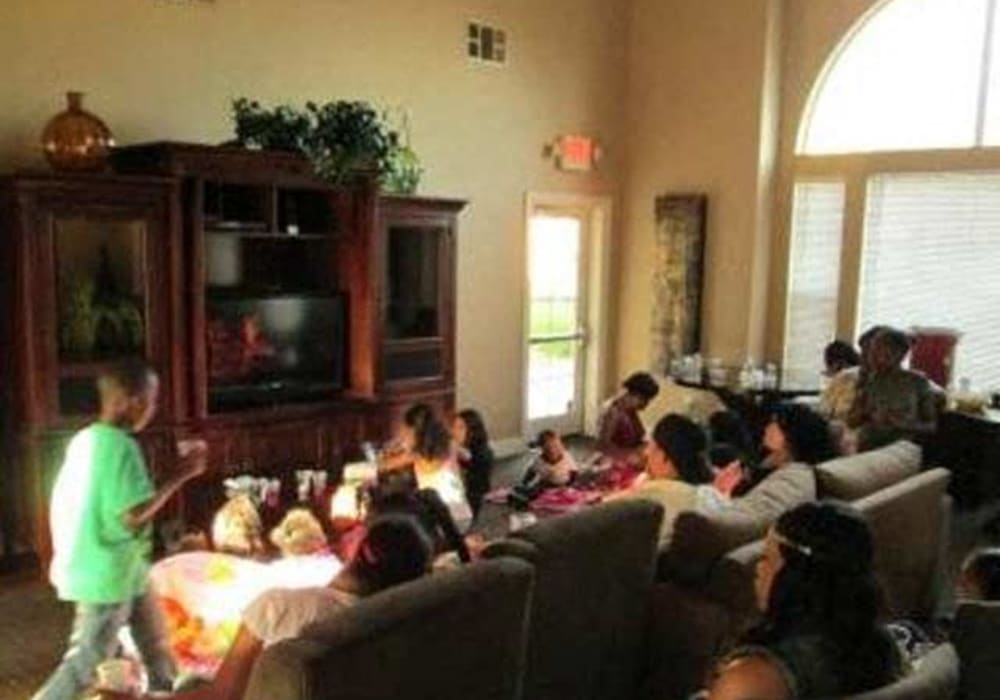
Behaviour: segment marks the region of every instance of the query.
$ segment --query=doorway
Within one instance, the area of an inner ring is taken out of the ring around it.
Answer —
[[[608,277],[609,267],[608,231],[610,220],[610,199],[597,197],[531,194],[527,201],[527,289],[525,309],[524,433],[531,437],[544,428],[564,434],[591,432],[596,423],[604,388]]]

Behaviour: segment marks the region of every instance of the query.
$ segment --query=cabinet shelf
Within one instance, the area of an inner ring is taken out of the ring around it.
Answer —
[[[73,361],[61,361],[58,370],[58,376],[63,379],[95,378],[103,371],[117,367],[123,363],[132,361],[139,362],[144,360],[139,356],[123,356],[119,357],[97,360]]]
[[[332,241],[338,235],[334,232],[319,232],[297,233],[281,232],[262,230],[206,227],[205,231],[206,235],[233,237],[245,239],[256,239],[286,241]]]
[[[327,298],[339,295],[337,290],[318,290],[314,288],[300,289],[287,289],[240,287],[218,287],[210,286],[205,288],[205,297],[208,302],[216,301],[223,302],[250,299],[258,300],[263,299],[314,298]]]

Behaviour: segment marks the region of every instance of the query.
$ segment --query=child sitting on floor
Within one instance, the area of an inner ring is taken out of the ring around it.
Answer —
[[[547,489],[567,486],[572,483],[578,471],[577,464],[569,451],[565,448],[559,435],[551,430],[542,430],[531,446],[540,450],[540,454],[526,471],[519,485],[514,488],[510,496],[513,505],[524,505],[534,499]]]

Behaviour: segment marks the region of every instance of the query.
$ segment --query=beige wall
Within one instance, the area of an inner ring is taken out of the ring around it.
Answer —
[[[617,369],[620,376],[649,364],[650,352],[651,293],[655,196],[669,192],[706,192],[709,202],[702,326],[703,352],[738,361],[749,351],[759,355],[763,340],[771,172],[777,123],[776,84],[766,68],[776,69],[780,3],[769,0],[741,0],[730,2],[701,2],[693,0],[635,0],[629,42],[629,158],[625,175],[624,226],[619,272]]]
[[[664,192],[703,191],[710,196],[702,327],[704,353],[733,360],[781,357],[787,260],[787,224],[795,135],[813,84],[830,55],[852,27],[879,0],[731,0],[723,3],[694,0],[634,0],[629,39],[628,159],[624,176],[624,215],[619,271],[617,375],[649,365],[654,197]]]
[[[497,438],[520,431],[524,260],[523,203],[526,190],[614,192],[619,185],[627,17],[620,4],[606,0],[418,0],[285,0],[4,0],[0,5],[0,106],[0,170],[38,162],[37,138],[46,118],[61,108],[66,89],[87,91],[87,106],[106,120],[121,143],[160,139],[218,142],[230,138],[229,99],[245,94],[268,102],[360,98],[390,106],[403,104],[411,113],[414,145],[427,167],[422,192],[468,198],[472,204],[463,217],[458,256],[458,360],[459,402],[483,408]],[[540,157],[543,144],[557,134],[581,131],[603,139],[608,157],[597,176],[560,175]],[[470,64],[464,56],[465,22],[471,18],[494,22],[508,31],[510,62],[506,68]]]

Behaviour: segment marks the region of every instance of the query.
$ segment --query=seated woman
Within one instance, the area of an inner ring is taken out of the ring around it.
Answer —
[[[399,440],[399,447],[395,453],[388,455],[383,468],[390,470],[413,465],[419,489],[434,489],[447,506],[455,523],[461,532],[466,532],[471,524],[473,515],[459,471],[449,432],[436,416],[430,406],[418,402],[405,412]]]
[[[823,374],[826,379],[815,410],[831,421],[845,421],[853,404],[862,358],[852,346],[843,341],[835,340],[824,349],[824,362],[825,368]],[[858,341],[863,353],[874,336],[882,327],[876,326],[861,335]]]
[[[856,349],[849,343],[841,340],[834,340],[824,348],[824,374],[829,377],[832,377],[844,370],[859,366],[860,362],[860,356]]]
[[[707,443],[704,433],[700,427],[684,416],[670,413],[659,421],[653,430],[652,439],[647,442],[645,450],[646,477],[630,489],[607,497],[607,501],[626,499],[645,499],[664,505],[665,512],[660,531],[660,548],[669,545],[673,532],[674,521],[680,512],[693,509],[711,510],[720,503],[715,491],[711,486],[712,474],[704,455]]]
[[[868,524],[854,508],[834,502],[805,503],[785,513],[768,533],[763,557],[756,566],[755,595],[764,620],[743,637],[744,644],[765,649],[771,653],[754,657],[777,670],[777,678],[787,678],[791,696],[805,699],[841,697],[870,691],[892,683],[904,674],[905,664],[888,630],[878,622],[880,597],[873,569],[873,543]],[[715,684],[737,669],[723,669]]]
[[[379,473],[377,482],[370,492],[369,519],[373,521],[390,514],[409,515],[419,522],[431,539],[435,556],[453,552],[462,563],[470,562],[470,554],[465,542],[455,523],[447,506],[435,490],[419,488],[415,473],[412,468],[400,468]]]
[[[902,363],[910,349],[910,340],[906,333],[889,327],[876,334],[872,341],[859,377],[856,394],[846,422],[855,433],[856,450],[861,451],[875,449],[902,438],[912,439],[931,433],[935,430],[942,397],[941,393],[923,374],[902,368]]]
[[[827,421],[807,406],[793,403],[783,403],[776,406],[771,418],[765,428],[762,445],[766,455],[759,464],[741,470],[739,466],[730,466],[717,475],[715,481],[716,487],[725,494],[737,497],[744,495],[775,471],[793,463],[804,464],[812,466],[833,459],[838,453]]]
[[[645,436],[645,429],[639,415],[659,392],[659,386],[650,374],[643,372],[637,372],[629,376],[622,385],[624,391],[618,396],[610,401],[599,421],[597,449],[615,460],[639,463]]]
[[[490,489],[494,457],[485,423],[479,412],[471,409],[465,409],[456,416],[452,425],[452,436],[468,499],[474,516],[478,515],[483,499]]]
[[[241,700],[253,666],[262,649],[283,640],[303,636],[311,626],[335,619],[341,612],[361,599],[389,588],[418,578],[428,571],[430,560],[430,545],[420,527],[410,518],[391,515],[371,524],[355,556],[327,586],[294,590],[275,589],[260,595],[245,611],[234,642],[213,681],[193,690],[162,697],[178,700]],[[104,691],[103,697],[109,700],[122,700],[131,696]]]

